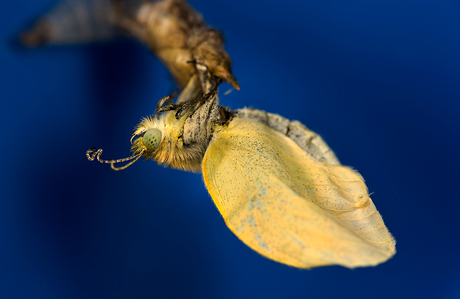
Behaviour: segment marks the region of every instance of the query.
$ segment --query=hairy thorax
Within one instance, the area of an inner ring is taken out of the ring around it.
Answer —
[[[220,118],[217,91],[209,100],[204,103],[200,103],[198,108],[192,110],[177,118],[177,111],[173,110],[145,118],[141,122],[136,128],[132,138],[139,136],[133,143],[131,149],[135,155],[141,153],[146,160],[152,159],[165,166],[188,171],[199,172],[201,168],[202,161],[212,135],[213,125],[220,120]],[[146,148],[144,140],[144,134],[150,129],[158,129],[161,133],[161,141],[158,146],[153,151]]]

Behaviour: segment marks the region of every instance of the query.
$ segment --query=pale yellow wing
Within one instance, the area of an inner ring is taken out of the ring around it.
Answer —
[[[343,166],[317,162],[295,144],[292,140],[262,124],[250,119],[237,117],[228,126],[216,131],[213,139],[207,150],[203,163],[203,172],[205,183],[216,205],[228,226],[237,237],[254,250],[270,259],[292,266],[304,268],[336,264],[351,268],[355,267],[376,265],[389,259],[395,252],[395,242],[383,222],[371,199],[361,176],[355,171]]]

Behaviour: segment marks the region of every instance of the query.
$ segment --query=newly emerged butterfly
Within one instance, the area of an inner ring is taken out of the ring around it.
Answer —
[[[152,159],[165,166],[195,172],[202,172],[207,189],[230,230],[247,245],[267,258],[295,267],[306,268],[329,265],[340,265],[350,268],[376,265],[390,259],[395,253],[395,242],[370,198],[362,177],[351,168],[341,165],[334,153],[320,137],[297,121],[290,121],[278,115],[251,109],[230,110],[219,105],[218,87],[222,80],[239,89],[238,83],[230,70],[231,60],[224,48],[222,34],[205,23],[201,15],[183,0],[65,0],[36,22],[33,28],[21,35],[22,43],[31,47],[46,44],[80,43],[111,38],[120,33],[131,36],[146,44],[165,65],[182,91],[174,104],[173,99],[178,93],[162,98],[158,103],[155,114],[142,120],[131,137],[133,156],[117,160],[101,160],[102,149],[91,148],[86,154],[88,159],[110,164],[114,170],[124,169],[141,158]],[[121,162],[129,162],[121,168],[114,165]]]
[[[281,263],[300,268],[309,268],[328,265],[341,265],[349,268],[378,265],[395,255],[395,242],[369,196],[367,188],[360,174],[348,167],[341,165],[334,153],[320,137],[297,121],[290,121],[278,115],[250,109],[231,111],[219,105],[217,83],[208,93],[188,105],[169,105],[166,109],[160,108],[169,97],[160,100],[156,114],[142,120],[133,133],[132,157],[120,160],[100,160],[101,150],[94,152],[95,148],[88,150],[87,157],[91,160],[97,159],[103,163],[110,163],[114,170],[124,169],[141,157],[154,160],[166,166],[195,172],[202,171],[206,187],[230,230],[242,241],[254,250],[266,257]],[[128,165],[118,168],[113,164],[133,159]]]

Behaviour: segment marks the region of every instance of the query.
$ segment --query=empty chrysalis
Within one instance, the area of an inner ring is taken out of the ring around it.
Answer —
[[[118,170],[126,168],[142,156],[169,167],[191,171],[201,171],[208,191],[230,230],[243,242],[258,253],[272,260],[295,267],[304,268],[331,265],[339,265],[350,268],[376,265],[386,261],[395,254],[395,242],[370,197],[363,179],[358,172],[341,164],[334,153],[320,137],[297,121],[290,121],[278,115],[251,109],[230,110],[218,105],[217,88],[216,84],[207,95],[184,105],[171,105],[161,108],[165,100],[161,99],[156,114],[142,120],[133,133],[132,156],[122,160],[100,160],[101,150],[94,152],[94,148],[87,152],[88,159],[93,160],[96,156],[101,163],[110,163],[113,169]],[[117,169],[113,164],[133,160],[124,166]]]
[[[159,58],[168,69],[177,84],[183,89],[178,102],[185,102],[203,92],[200,80],[195,65],[187,62],[194,61],[207,65],[211,73],[221,78],[235,89],[239,89],[239,85],[231,70],[231,58],[224,49],[224,39],[222,33],[208,25],[200,13],[184,0],[89,0],[62,0],[47,13],[39,18],[31,28],[20,35],[20,42],[29,47],[34,47],[50,44],[77,44],[109,40],[121,35],[129,36],[147,45],[150,50]]]

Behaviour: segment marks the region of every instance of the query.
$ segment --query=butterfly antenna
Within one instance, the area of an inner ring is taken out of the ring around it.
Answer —
[[[117,171],[125,169],[134,163],[141,157],[145,150],[146,149],[143,149],[137,154],[126,158],[114,160],[104,160],[100,159],[100,157],[103,151],[102,149],[97,149],[94,147],[86,151],[86,155],[89,161],[93,161],[96,159],[101,163],[106,163],[111,164],[111,168]],[[116,163],[127,162],[125,161],[130,161],[129,163],[121,167],[115,167],[114,164]]]

